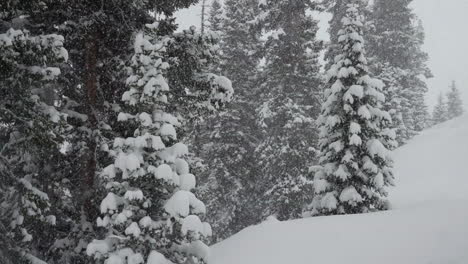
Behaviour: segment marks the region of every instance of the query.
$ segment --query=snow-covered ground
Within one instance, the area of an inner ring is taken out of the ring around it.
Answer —
[[[390,211],[372,214],[314,218],[285,222],[270,221],[245,229],[238,234],[212,247],[211,264],[391,264],[468,264],[468,115],[445,123],[426,131],[406,145],[395,152],[395,175],[397,179],[397,187],[391,190],[390,197],[394,208]]]

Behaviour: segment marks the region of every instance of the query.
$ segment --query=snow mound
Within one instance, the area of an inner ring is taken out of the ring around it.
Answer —
[[[303,264],[317,263],[324,264],[430,264],[468,264],[468,171],[465,166],[468,159],[468,116],[464,116],[445,123],[424,132],[394,153],[395,165],[396,187],[390,191],[390,199],[393,205],[393,210],[385,212],[370,214],[329,217],[320,217],[284,222],[267,222],[246,229],[234,236],[212,247],[210,264],[282,264],[286,263]]]

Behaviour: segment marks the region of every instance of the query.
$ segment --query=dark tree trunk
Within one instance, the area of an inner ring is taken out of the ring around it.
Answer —
[[[202,3],[201,20],[201,35],[204,35],[205,27],[205,20],[206,4],[206,0],[203,0]]]
[[[87,154],[84,156],[85,160],[85,166],[83,170],[83,192],[85,200],[84,201],[84,212],[91,220],[94,216],[94,211],[96,210],[93,205],[93,201],[95,190],[95,174],[97,165],[96,156],[97,143],[96,142],[96,134],[98,121],[96,112],[97,106],[98,72],[97,74],[98,52],[99,50],[97,33],[92,33],[88,35],[85,52],[85,71],[84,75],[85,79],[84,86],[85,84],[86,98],[85,104],[86,106],[86,113],[88,117],[88,127],[91,132],[88,139],[87,146]]]

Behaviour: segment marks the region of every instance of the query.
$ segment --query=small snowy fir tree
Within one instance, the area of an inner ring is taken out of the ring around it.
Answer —
[[[436,104],[434,108],[432,117],[432,121],[434,125],[439,124],[448,120],[447,111],[447,105],[444,99],[444,97],[442,93],[441,93],[438,98],[437,104]]]
[[[127,83],[129,90],[124,93],[122,99],[125,103],[118,116],[118,120],[126,124],[127,129],[122,133],[122,137],[115,138],[110,152],[115,161],[101,172],[101,176],[106,183],[107,195],[102,201],[100,207],[103,217],[97,219],[97,224],[107,230],[105,240],[95,240],[87,246],[87,254],[105,264],[134,264],[189,263],[206,263],[209,248],[201,240],[211,235],[211,226],[201,221],[198,215],[205,214],[205,205],[191,192],[195,187],[195,176],[190,173],[188,163],[183,159],[188,153],[187,146],[179,142],[176,131],[181,124],[176,113],[172,114],[167,111],[172,108],[168,100],[169,88],[164,76],[169,66],[164,60],[164,55],[169,38],[157,36],[158,23],[147,25],[146,32],[137,34],[134,46],[135,53],[131,61],[130,71]]]
[[[464,111],[463,107],[463,103],[462,101],[460,92],[455,83],[453,80],[450,90],[447,94],[447,117],[448,119],[452,119],[458,117],[462,115]]]
[[[208,26],[209,30],[215,33],[220,34],[222,30],[223,24],[222,26],[223,18],[223,11],[222,6],[219,0],[214,0],[212,3],[210,8],[208,20],[209,24]]]
[[[315,196],[312,205],[312,215],[325,215],[362,213],[382,209],[386,206],[384,198],[387,194],[385,187],[393,184],[392,163],[389,150],[396,144],[394,140],[395,132],[388,128],[391,122],[390,114],[382,109],[385,98],[382,92],[383,84],[380,80],[374,79],[369,76],[362,32],[363,20],[356,5],[350,4],[345,16],[342,21],[344,27],[340,30],[338,40],[341,45],[341,54],[335,58],[335,62],[328,73],[329,85],[325,92],[326,100],[323,105],[321,115],[318,121],[321,128],[320,134],[321,166],[316,173],[314,181]]]

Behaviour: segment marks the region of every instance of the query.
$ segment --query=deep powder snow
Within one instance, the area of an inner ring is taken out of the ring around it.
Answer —
[[[313,218],[284,222],[271,220],[244,230],[230,238],[212,247],[210,264],[344,264],[464,264],[468,262],[468,115],[439,125],[422,133],[405,146],[394,152],[396,187],[390,191],[390,197],[393,207],[391,211],[370,214]]]

